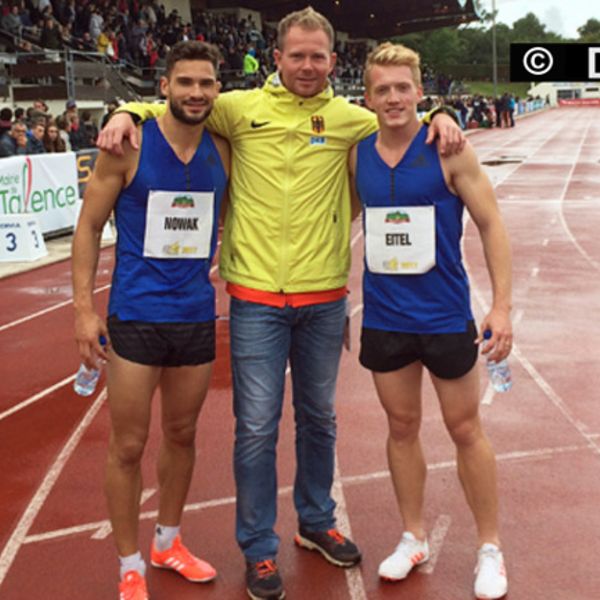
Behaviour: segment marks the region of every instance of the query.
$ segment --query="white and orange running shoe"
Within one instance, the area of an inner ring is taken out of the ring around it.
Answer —
[[[119,600],[149,600],[145,579],[138,571],[132,570],[125,573],[119,585]]]
[[[427,540],[422,541],[417,539],[411,532],[404,532],[400,542],[393,553],[380,564],[378,571],[380,578],[389,581],[398,581],[404,579],[414,567],[423,563],[429,559],[429,548]]]
[[[207,562],[195,557],[181,541],[181,537],[177,535],[174,540],[172,546],[168,549],[162,552],[158,550],[153,541],[151,552],[151,564],[155,567],[174,570],[189,581],[204,583],[211,581],[216,577],[217,573],[215,569]]]
[[[508,588],[506,571],[502,552],[495,544],[487,543],[482,545],[478,552],[478,561],[475,570],[476,577],[474,587],[475,597],[479,600],[497,600],[504,597],[507,593]]]

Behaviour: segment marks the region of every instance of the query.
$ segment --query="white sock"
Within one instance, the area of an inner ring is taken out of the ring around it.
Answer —
[[[174,527],[161,525],[157,523],[155,530],[155,545],[157,550],[161,552],[167,550],[171,547],[176,536],[179,534],[180,528],[179,526]]]
[[[134,554],[123,557],[119,556],[120,568],[120,576],[122,580],[124,576],[128,571],[134,570],[138,572],[144,578],[146,570],[146,565],[143,559],[140,550]]]

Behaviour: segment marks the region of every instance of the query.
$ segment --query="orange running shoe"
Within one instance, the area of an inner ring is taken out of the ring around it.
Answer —
[[[132,570],[125,573],[121,582],[119,585],[119,600],[149,600],[145,579],[138,571]]]
[[[153,541],[151,552],[151,564],[155,567],[175,570],[177,572],[189,581],[205,583],[213,580],[217,574],[216,570],[208,563],[196,557],[182,544],[179,534],[174,540],[171,548],[162,552],[158,551]]]

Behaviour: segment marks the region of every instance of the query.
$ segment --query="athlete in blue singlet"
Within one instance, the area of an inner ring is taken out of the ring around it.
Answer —
[[[507,593],[507,581],[498,533],[495,457],[478,418],[479,378],[476,362],[478,337],[470,305],[468,278],[462,263],[460,244],[463,232],[463,212],[466,207],[481,236],[493,290],[493,306],[481,323],[481,330],[492,330],[491,343],[482,351],[498,361],[509,355],[512,337],[510,316],[511,280],[510,251],[507,235],[489,182],[469,144],[462,154],[441,158],[436,147],[425,144],[425,132],[417,118],[416,106],[422,95],[418,54],[402,46],[388,43],[377,47],[368,58],[365,74],[367,104],[377,115],[381,131],[360,142],[351,153],[350,165],[356,198],[362,207],[365,238],[365,269],[363,283],[364,318],[361,339],[360,362],[372,371],[374,382],[389,422],[388,453],[389,466],[405,530],[395,551],[379,565],[379,574],[384,580],[403,580],[414,566],[430,558],[422,509],[426,469],[419,438],[423,367],[429,371],[448,431],[456,447],[459,476],[478,528],[479,548],[474,589],[477,598],[501,598]]]
[[[229,150],[226,142],[208,133],[203,126],[221,86],[217,79],[219,52],[211,45],[198,42],[181,42],[169,53],[165,77],[161,77],[161,90],[167,99],[167,111],[159,120],[147,122],[140,131],[142,140],[139,152],[129,147],[124,156],[117,158],[101,152],[86,190],[84,204],[73,242],[73,278],[76,338],[83,361],[91,368],[101,359],[107,360],[107,382],[111,421],[111,430],[105,486],[111,523],[121,564],[120,600],[147,600],[145,565],[138,544],[139,499],[142,486],[140,466],[149,429],[152,396],[158,386],[161,391],[163,437],[158,462],[160,499],[158,519],[151,550],[152,566],[174,570],[191,582],[210,582],[217,574],[211,565],[193,555],[181,542],[180,523],[194,466],[196,422],[207,391],[215,350],[215,293],[208,275],[216,248],[219,214],[229,171]],[[95,310],[92,296],[102,228],[114,208],[117,233],[114,272],[106,325]],[[106,349],[98,344],[101,334],[109,340]]]

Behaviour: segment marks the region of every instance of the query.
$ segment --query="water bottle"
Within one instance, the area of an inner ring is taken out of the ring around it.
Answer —
[[[506,359],[497,362],[487,359],[486,364],[490,381],[493,387],[496,392],[505,392],[511,389],[512,385],[512,381],[510,368]],[[486,330],[483,335],[484,340],[489,340],[492,336],[491,330]]]
[[[95,390],[101,373],[102,363],[99,361],[96,368],[88,369],[84,363],[81,364],[75,378],[74,385],[74,391],[81,396],[89,396],[93,394]],[[102,346],[106,346],[106,338],[101,335],[99,341]]]

